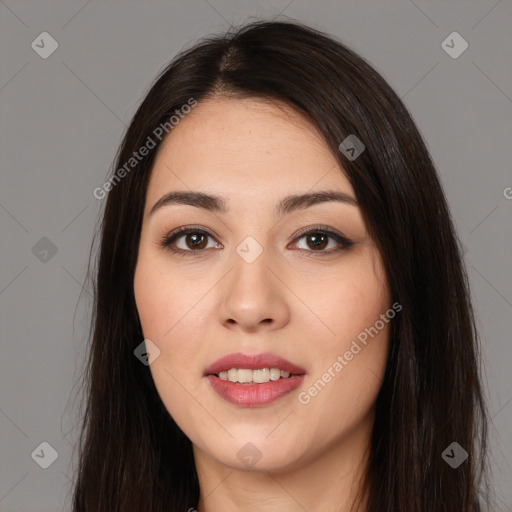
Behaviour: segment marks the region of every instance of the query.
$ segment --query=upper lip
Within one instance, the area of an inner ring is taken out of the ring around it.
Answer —
[[[218,374],[222,371],[227,371],[233,368],[240,369],[248,369],[255,370],[265,368],[278,368],[287,371],[291,374],[302,374],[306,373],[304,369],[296,365],[285,359],[270,353],[251,354],[233,353],[225,356],[219,359],[209,366],[205,371],[205,375],[209,375]]]

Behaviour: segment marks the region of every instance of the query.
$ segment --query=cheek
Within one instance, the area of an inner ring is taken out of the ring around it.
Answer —
[[[144,254],[140,255],[134,278],[134,295],[144,338],[149,339],[159,348],[160,354],[149,367],[157,391],[166,409],[179,425],[189,433],[194,432],[204,420],[200,411],[194,411],[195,423],[191,421],[190,411],[193,406],[190,396],[197,392],[196,387],[200,381],[199,374],[201,369],[197,367],[198,340],[203,336],[198,336],[197,329],[200,325],[201,307],[192,307],[197,301],[193,293],[187,294],[188,287],[185,282],[175,281],[177,276],[171,275]]]
[[[185,283],[180,281],[180,273],[171,273],[159,255],[151,252],[146,243],[140,250],[134,278],[134,290],[135,300],[140,319],[143,332],[145,337],[163,342],[171,336],[173,328],[181,318],[185,316],[187,305],[194,299],[186,294],[192,288]]]
[[[139,316],[144,337],[154,341],[161,338],[165,331],[166,319],[171,320],[167,315],[170,305],[173,301],[171,290],[167,289],[164,280],[157,279],[154,272],[144,266],[139,265],[136,270],[134,281],[134,288],[135,300]],[[167,324],[167,330],[171,326]]]
[[[145,339],[149,339],[159,347],[160,357],[150,367],[162,378],[168,379],[170,373],[178,377],[180,381],[188,381],[198,376],[191,373],[191,368],[200,373],[196,360],[201,341],[205,339],[204,331],[208,302],[203,288],[190,282],[179,272],[171,272],[157,259],[141,250],[134,278],[134,294],[143,334]]]
[[[314,409],[321,416],[345,428],[355,425],[367,414],[375,400],[381,385],[387,361],[390,327],[393,320],[385,314],[391,306],[390,297],[381,267],[374,267],[371,258],[360,259],[346,272],[341,273],[324,280],[323,293],[317,292],[313,295],[309,295],[310,304],[316,304],[319,315],[329,329],[315,346],[316,355],[311,376],[300,401],[311,414]]]
[[[322,343],[318,343],[318,348],[326,355],[331,355],[335,352],[349,350],[350,342],[367,329],[374,325],[379,318],[390,306],[390,296],[382,267],[373,265],[371,254],[367,254],[362,256],[358,255],[346,263],[345,267],[324,275],[313,282],[306,282],[303,295],[308,297],[307,303],[322,321]]]

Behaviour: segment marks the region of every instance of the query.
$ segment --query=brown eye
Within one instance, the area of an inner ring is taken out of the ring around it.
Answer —
[[[185,256],[192,255],[196,255],[204,250],[208,248],[208,240],[209,238],[213,239],[213,236],[204,230],[192,227],[182,227],[175,230],[162,238],[159,245],[175,253],[179,253]],[[216,247],[221,248],[223,247],[219,243]]]
[[[304,230],[295,238],[297,246],[299,241],[305,239],[305,247],[297,247],[300,249],[310,253],[316,253],[319,255],[325,255],[337,252],[341,250],[350,248],[353,244],[353,243],[343,235],[326,227]]]
[[[201,233],[191,233],[184,235],[184,237],[186,246],[192,250],[200,249],[204,249],[207,244],[207,236]]]
[[[310,235],[306,235],[307,243],[309,247],[315,250],[323,250],[327,246],[329,241],[329,237],[323,234],[308,234]]]

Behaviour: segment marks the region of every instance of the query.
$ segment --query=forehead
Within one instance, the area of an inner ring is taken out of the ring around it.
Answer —
[[[214,99],[201,102],[174,127],[161,145],[154,163],[148,190],[148,203],[154,203],[162,194],[174,189],[207,191],[236,200],[256,201],[271,197],[277,200],[284,195],[327,188],[339,190],[353,196],[352,188],[335,157],[319,132],[309,121],[288,106],[252,99]]]

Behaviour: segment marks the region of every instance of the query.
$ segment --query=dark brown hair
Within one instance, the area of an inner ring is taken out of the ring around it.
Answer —
[[[177,56],[155,81],[129,125],[112,171],[112,176],[143,146],[153,131],[192,98],[199,101],[218,96],[260,98],[292,106],[316,126],[346,172],[364,216],[367,229],[380,250],[393,299],[403,306],[394,322],[386,372],[376,404],[376,419],[371,441],[369,463],[362,489],[368,494],[368,512],[473,512],[480,509],[478,502],[485,467],[486,411],[480,382],[478,344],[467,279],[460,248],[440,182],[422,137],[401,100],[375,69],[353,51],[331,37],[296,22],[262,20],[202,41]],[[84,378],[86,399],[73,500],[74,512],[159,511],[184,512],[198,504],[199,486],[190,442],[173,420],[157,393],[148,367],[133,356],[143,337],[134,299],[133,283],[145,198],[157,146],[111,187],[102,218],[100,251],[95,282],[95,300],[90,351]],[[455,441],[470,454],[465,462],[454,470],[442,459],[442,452]],[[348,160],[338,147],[349,134],[355,134],[367,147],[356,160]]]

